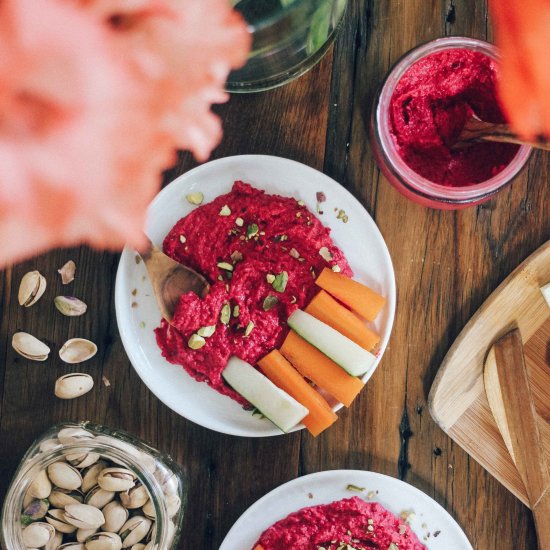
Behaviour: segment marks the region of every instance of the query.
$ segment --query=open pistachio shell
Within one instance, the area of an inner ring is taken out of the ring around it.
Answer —
[[[73,364],[79,363],[87,360],[94,356],[97,352],[97,345],[90,341],[82,338],[74,338],[68,340],[61,348],[59,351],[60,358],[66,363]]]
[[[82,396],[92,389],[94,383],[92,378],[90,375],[82,373],[71,373],[63,376],[57,379],[55,386],[55,395],[61,399],[73,399]]]
[[[21,280],[18,295],[19,304],[25,307],[29,307],[38,301],[43,294],[46,288],[46,279],[37,271],[33,271],[25,274]]]
[[[142,541],[147,535],[151,529],[152,521],[142,516],[132,516],[122,527],[119,532],[120,535],[123,542],[122,547],[125,548],[129,548],[133,545]]]
[[[146,547],[146,545],[142,543],[136,543],[138,544],[134,544],[130,549],[131,550],[144,550]]]
[[[85,543],[86,542],[88,538],[97,533],[98,529],[99,528],[95,528],[91,529],[78,529],[76,532],[76,537],[77,541],[81,543]]]
[[[114,500],[115,496],[115,492],[106,490],[97,485],[88,492],[85,499],[85,504],[101,509],[109,503]]]
[[[41,470],[36,476],[31,483],[28,490],[28,494],[33,498],[43,499],[44,498],[48,498],[51,492],[52,488],[52,484],[45,470]]]
[[[137,483],[135,486],[128,490],[120,493],[120,500],[123,506],[128,509],[134,509],[141,508],[149,499],[149,495],[147,490],[141,483]]]
[[[48,542],[44,548],[44,550],[58,550],[63,542],[63,534],[59,532],[56,531],[54,537]]]
[[[70,260],[64,264],[57,272],[61,275],[62,283],[65,285],[73,281],[76,269],[76,265],[74,261]]]
[[[121,538],[118,534],[110,532],[101,532],[91,536],[87,539],[85,544],[86,550],[121,550],[122,546]]]
[[[69,296],[56,296],[54,299],[54,304],[58,311],[64,315],[69,317],[74,316],[79,316],[84,314],[87,310],[87,306],[84,302],[79,299],[75,297]]]
[[[143,506],[142,508],[142,512],[145,517],[154,521],[156,518],[156,512],[153,501],[152,500],[148,500]]]
[[[80,489],[82,482],[82,478],[79,471],[65,462],[54,462],[48,466],[47,470],[48,476],[54,485],[62,489],[73,490]]]
[[[108,491],[120,492],[130,490],[135,484],[136,475],[131,471],[125,468],[112,467],[102,470],[98,477],[98,485],[102,488]]]
[[[56,438],[52,438],[44,441],[40,443],[39,449],[41,453],[53,450],[57,448],[61,447],[61,442]]]
[[[100,456],[98,453],[84,453],[70,454],[66,455],[67,461],[73,466],[79,469],[83,469],[88,467],[94,464],[99,460]]]
[[[55,535],[55,529],[47,523],[41,522],[36,522],[23,529],[22,533],[23,541],[27,548],[43,548]]]
[[[47,359],[51,349],[45,344],[32,335],[25,332],[16,332],[12,338],[12,345],[13,349],[25,358],[36,361],[43,361]]]
[[[84,504],[73,504],[65,507],[65,512],[64,517],[65,521],[81,529],[92,529],[101,527],[106,522],[102,512],[96,507]]]
[[[44,518],[49,508],[50,503],[48,499],[33,499],[29,505],[27,505],[23,511],[21,518],[21,523],[24,525],[28,525],[33,522]]]
[[[74,542],[70,542],[65,544],[64,544],[59,547],[58,550],[86,550],[84,543]]]
[[[64,516],[65,512],[63,509],[50,509],[46,517],[46,521],[55,528],[55,530],[61,533],[66,534],[70,534],[75,532],[77,528],[74,525],[70,524],[66,521]]]
[[[105,519],[105,523],[102,528],[107,531],[112,532],[118,532],[127,520],[128,520],[129,514],[128,510],[118,501],[112,501],[102,509]]]
[[[103,469],[107,467],[107,463],[103,460],[99,460],[98,462],[87,468],[82,472],[83,478],[81,489],[85,494],[97,484],[97,479],[99,474]]]

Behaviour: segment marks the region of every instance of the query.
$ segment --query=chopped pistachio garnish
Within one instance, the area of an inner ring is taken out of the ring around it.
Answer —
[[[305,204],[303,200],[298,200],[297,203],[300,206],[304,206]]]
[[[288,279],[288,272],[284,271],[276,275],[274,280],[272,284],[273,289],[276,291],[281,293],[285,291],[287,285]]]
[[[183,245],[186,241],[186,237],[184,235],[180,235],[179,238],[179,240]]]
[[[296,303],[297,299],[295,296],[292,296],[290,302],[292,304]]]
[[[216,329],[216,325],[213,325],[209,326],[205,326],[200,328],[197,332],[198,335],[202,337],[211,337],[214,333]]]
[[[217,279],[220,281],[223,281],[224,280],[222,275],[218,275]]]
[[[270,273],[266,275],[266,279],[267,283],[272,284],[275,280],[275,275],[274,275]]]
[[[337,214],[337,219],[344,219],[342,218],[346,215],[345,210],[341,209],[340,209]]]
[[[195,205],[201,205],[204,199],[204,196],[202,192],[193,192],[191,193],[186,195],[186,198],[189,203]]]
[[[319,201],[316,205],[316,210],[318,214],[323,215],[324,212],[323,211],[321,208]]]
[[[206,343],[205,339],[201,336],[197,334],[192,334],[188,341],[188,347],[194,350],[197,350],[203,347]]]
[[[337,273],[341,272],[341,269],[339,265],[337,264],[336,264],[332,266],[332,271]]]
[[[139,325],[140,329],[141,327],[142,329],[146,327],[146,325],[144,321],[141,321]]]
[[[230,305],[227,303],[222,306],[220,314],[220,320],[223,324],[227,325],[229,322],[231,314],[231,309]]]
[[[238,216],[235,220],[235,223],[238,227],[242,227],[244,225],[244,221],[243,218],[239,217]]]
[[[342,219],[343,223],[347,223],[349,219],[348,216],[349,215],[344,215]]]
[[[264,299],[263,304],[263,309],[264,311],[268,311],[277,305],[278,301],[277,297],[273,295],[269,295]]]
[[[332,260],[333,258],[333,256],[327,247],[321,247],[319,251],[319,255],[326,261],[328,262]]]
[[[367,521],[367,522],[369,525],[373,525],[374,523],[373,519],[370,519],[370,517]]]
[[[296,212],[296,217],[299,218],[301,217],[302,213],[300,212]]]
[[[233,271],[233,265],[227,262],[221,262],[217,263],[217,265],[219,268],[227,271]]]
[[[259,228],[257,224],[252,224],[248,226],[246,232],[246,236],[249,238],[251,238],[258,234],[259,230]]]
[[[297,259],[301,256],[300,255],[298,251],[294,248],[291,248],[290,252],[289,250],[289,255],[294,258]]]
[[[388,550],[399,550],[398,546],[394,543],[393,542],[389,544]]]
[[[243,256],[241,252],[236,250],[234,251],[233,251],[230,257],[233,262],[237,262],[242,260],[243,258]]]
[[[231,214],[231,210],[228,205],[224,205],[221,209],[219,213],[220,216],[228,216]]]
[[[251,321],[250,321],[247,326],[244,333],[244,337],[248,337],[252,331],[254,327],[254,323]]]
[[[373,532],[374,530],[374,529],[373,525],[369,525],[368,524],[367,529],[369,532]]]
[[[365,488],[364,487],[360,487],[352,484],[348,484],[346,488],[349,491],[364,492],[365,490]]]
[[[240,312],[240,308],[239,305],[235,305],[233,309],[233,317],[238,317]]]

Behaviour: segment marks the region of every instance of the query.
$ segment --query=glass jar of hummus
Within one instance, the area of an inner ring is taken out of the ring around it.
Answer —
[[[476,116],[489,122],[505,122],[496,95],[498,49],[484,41],[461,37],[449,37],[435,40],[415,48],[400,59],[388,74],[375,98],[370,125],[371,142],[379,167],[389,182],[408,198],[422,205],[440,209],[459,209],[484,202],[513,180],[529,160],[531,147],[499,143],[474,143],[463,149],[455,149],[453,145],[467,119]]]
[[[176,548],[181,529],[185,497],[185,485],[182,471],[172,459],[125,432],[85,422],[55,425],[32,444],[23,458],[8,489],[2,510],[1,525],[1,538],[4,550],[19,550],[30,548],[56,549],[61,545],[89,550],[108,548],[112,550],[131,547],[160,550]]]

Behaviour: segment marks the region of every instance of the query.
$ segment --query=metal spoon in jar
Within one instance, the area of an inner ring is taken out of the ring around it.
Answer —
[[[148,245],[140,254],[145,264],[162,316],[171,324],[175,308],[181,296],[191,291],[203,299],[209,291],[210,286],[204,277],[192,269],[174,260],[165,254],[147,238]]]

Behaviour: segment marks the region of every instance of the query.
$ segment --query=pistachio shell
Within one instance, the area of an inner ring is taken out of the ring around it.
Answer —
[[[41,470],[33,480],[29,487],[28,493],[31,497],[41,499],[48,498],[50,494],[52,489],[52,484],[45,470]]]
[[[130,549],[131,550],[144,550],[146,547],[146,545],[142,543],[136,543],[138,544],[134,544]]]
[[[47,359],[51,349],[45,344],[32,335],[25,332],[16,332],[12,338],[12,346],[14,350],[25,358],[36,361],[43,361]]]
[[[129,513],[127,509],[118,501],[112,501],[102,509],[105,519],[105,524],[103,525],[103,529],[110,532],[118,532],[128,519]]]
[[[83,503],[84,499],[83,495],[80,491],[58,488],[60,487],[55,487],[50,494],[49,499],[51,505],[56,508],[63,508],[69,504],[74,504]]]
[[[142,508],[142,512],[145,517],[154,521],[156,518],[156,512],[153,501],[152,500],[148,500],[143,506]]]
[[[97,345],[90,341],[82,338],[74,338],[68,340],[61,348],[59,351],[60,358],[66,363],[73,364],[79,363],[87,360],[94,356],[97,352]]]
[[[40,444],[39,448],[40,452],[45,452],[53,450],[57,448],[61,447],[61,442],[56,438],[52,438],[46,440],[41,443]]]
[[[85,544],[86,550],[120,550],[122,547],[122,543],[121,538],[118,534],[110,532],[103,532],[95,534],[89,537]]]
[[[83,478],[81,489],[84,493],[86,493],[97,484],[97,479],[99,474],[103,469],[107,467],[107,463],[103,460],[100,460],[93,465],[87,468],[82,472]]]
[[[81,543],[85,543],[88,538],[97,533],[98,529],[99,528],[94,528],[92,529],[78,529],[76,532],[76,537],[77,541]]]
[[[66,285],[74,280],[74,277],[76,269],[76,265],[74,261],[70,260],[64,264],[58,271],[61,276],[62,280],[62,284]]]
[[[84,543],[74,542],[70,542],[65,544],[64,544],[59,547],[58,550],[86,550]]]
[[[120,493],[119,497],[122,504],[125,508],[130,509],[134,509],[141,508],[149,499],[149,494],[146,488],[142,484],[138,482],[135,486],[128,490]]]
[[[44,550],[58,550],[61,545],[63,541],[63,534],[59,532],[56,531],[55,536],[48,542],[44,548]]]
[[[119,492],[128,490],[134,486],[136,475],[131,471],[125,468],[112,467],[102,470],[98,477],[98,485],[105,490]]]
[[[24,508],[21,518],[21,523],[26,526],[36,520],[43,519],[47,512],[50,504],[48,499],[33,499],[31,503]]]
[[[80,488],[82,483],[82,478],[79,471],[65,462],[54,462],[48,466],[47,471],[49,479],[58,487],[63,489],[74,490]]]
[[[115,492],[103,489],[98,485],[90,490],[86,496],[85,500],[85,504],[98,508],[102,508],[112,501],[115,497]]]
[[[79,469],[83,469],[88,467],[96,463],[99,459],[100,455],[96,453],[79,453],[75,454],[70,454],[66,455],[67,461],[73,466]]]
[[[90,375],[82,373],[71,373],[63,376],[57,379],[55,386],[55,395],[61,399],[71,399],[82,396],[92,389],[94,383],[92,378]]]
[[[25,274],[21,280],[18,295],[19,304],[25,307],[29,307],[38,301],[43,294],[46,288],[46,279],[37,271],[33,271]]]
[[[123,542],[122,548],[128,548],[137,543],[142,541],[147,535],[151,529],[152,521],[142,516],[134,516],[125,523],[120,530],[119,533]]]
[[[65,513],[64,515],[65,521],[81,529],[91,529],[100,527],[106,522],[102,512],[96,507],[85,504],[73,504],[65,507]]]
[[[78,427],[68,427],[63,429],[59,431],[58,436],[59,441],[64,445],[68,445],[74,443],[79,443],[88,439],[93,439],[94,435],[86,430],[82,428]]]
[[[47,523],[41,522],[36,522],[23,529],[22,533],[23,541],[27,548],[40,548],[46,545],[55,535],[55,529]]]
[[[70,534],[76,531],[76,527],[68,523],[65,519],[65,511],[61,509],[50,509],[46,517],[46,521],[55,528],[56,531],[66,534]]]
[[[56,296],[54,299],[54,304],[57,309],[61,313],[66,316],[79,316],[84,314],[87,310],[87,306],[84,302],[79,299],[75,297],[69,296]]]

